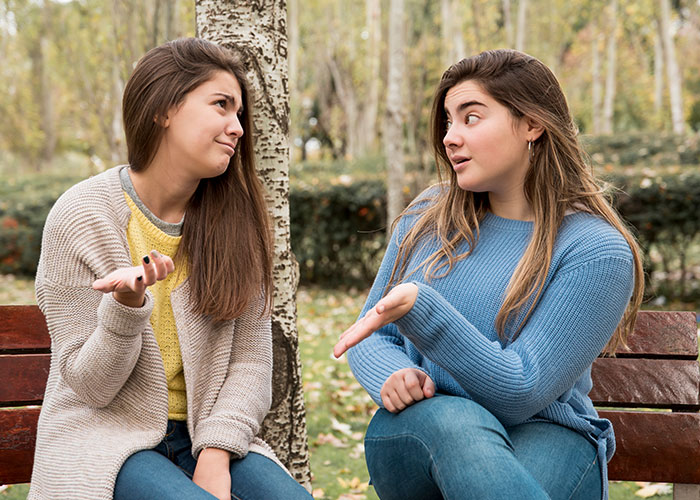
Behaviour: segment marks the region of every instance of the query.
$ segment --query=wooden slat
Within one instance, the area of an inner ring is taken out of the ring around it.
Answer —
[[[18,350],[33,350],[38,349],[46,351],[50,348],[50,340],[44,316],[36,305],[26,306],[2,305],[0,309],[0,352]]]
[[[700,413],[635,412],[600,411],[600,416],[611,420],[616,434],[616,452],[609,464],[609,479],[614,480],[626,480],[700,484]]]
[[[29,482],[33,463],[36,429],[39,412],[39,408],[24,408],[22,409],[0,410],[0,484],[9,484]]]
[[[599,358],[594,363],[592,368],[593,388],[589,394],[595,405],[658,408],[667,408],[688,411],[700,410],[700,365],[694,360],[642,359],[616,358]]]
[[[40,404],[43,398],[50,365],[50,354],[15,354],[13,355],[0,355],[0,392],[0,405],[5,406],[15,406],[31,404]]]
[[[621,348],[615,353],[619,357],[637,357],[641,355],[655,357],[669,357],[689,359],[698,359],[697,327],[695,312],[641,311],[640,310],[634,330],[629,336],[628,340],[629,350]]]

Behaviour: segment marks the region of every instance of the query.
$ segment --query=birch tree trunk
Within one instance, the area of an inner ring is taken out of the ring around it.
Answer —
[[[525,51],[526,34],[527,22],[526,23],[527,9],[527,0],[519,0],[518,8],[517,23],[517,28],[516,43],[515,48],[519,51]]]
[[[661,32],[660,26],[659,22],[655,22],[656,28],[656,33],[654,37],[654,107],[657,118],[661,117],[663,101],[664,79],[663,81],[664,61],[664,55]]]
[[[304,405],[298,348],[295,294],[298,281],[298,268],[290,249],[288,153],[289,111],[287,63],[286,0],[238,0],[234,2],[222,0],[195,0],[196,23],[198,36],[238,51],[243,57],[254,94],[254,108],[256,144],[256,158],[259,175],[266,189],[266,196],[274,232],[274,303],[272,315],[273,349],[274,358],[272,407],[263,424],[261,436],[274,450],[278,457],[300,483],[310,489],[310,475]]]
[[[511,14],[511,0],[502,0],[503,19],[506,36],[506,46],[509,48],[513,47],[514,41],[514,37],[512,21]]]
[[[41,128],[44,135],[41,158],[42,160],[42,166],[49,166],[53,159],[57,141],[55,125],[50,72],[48,66],[48,52],[52,30],[51,26],[53,9],[51,1],[47,0],[43,6],[41,23],[43,28],[40,33],[39,46],[39,65],[41,116]]]
[[[671,109],[673,129],[674,133],[682,135],[685,131],[685,126],[683,113],[681,77],[676,58],[674,43],[670,25],[670,9],[669,0],[659,0],[661,33],[666,65],[669,94],[671,103]]]
[[[367,65],[370,74],[368,81],[369,88],[367,100],[364,105],[362,119],[359,129],[362,133],[359,148],[365,155],[373,146],[377,130],[377,123],[380,83],[381,27],[381,9],[379,0],[366,0],[366,22],[369,35],[368,39],[369,47],[367,55]]]
[[[403,193],[404,175],[405,171],[403,153],[403,95],[401,83],[405,75],[404,9],[404,0],[391,0],[389,14],[388,67],[386,113],[384,132],[384,149],[387,168],[387,224],[391,225],[404,208]]]
[[[596,32],[593,37],[592,46],[592,132],[596,135],[601,133],[602,126],[601,121],[602,105],[601,107],[602,95],[601,68],[600,61],[600,48],[601,36]]]
[[[603,107],[603,118],[601,130],[602,134],[612,134],[613,127],[614,104],[616,89],[616,69],[617,35],[617,0],[610,0],[610,28],[607,43],[607,59],[605,93],[605,97]]]

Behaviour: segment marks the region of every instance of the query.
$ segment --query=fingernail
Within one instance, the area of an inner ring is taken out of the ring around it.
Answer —
[[[154,258],[160,258],[161,256],[161,254],[155,249],[151,251],[151,256],[152,254]]]
[[[137,279],[137,281],[142,281],[143,277],[142,276],[138,276]]]
[[[147,255],[143,257],[143,261],[145,264],[149,264],[150,263],[150,259],[148,255]]]

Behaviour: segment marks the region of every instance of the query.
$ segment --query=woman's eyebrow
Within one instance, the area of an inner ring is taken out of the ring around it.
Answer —
[[[483,102],[475,101],[466,101],[468,102],[464,102],[458,106],[457,107],[457,111],[458,113],[472,106],[479,106],[488,107]],[[450,114],[446,107],[445,109],[445,113]]]

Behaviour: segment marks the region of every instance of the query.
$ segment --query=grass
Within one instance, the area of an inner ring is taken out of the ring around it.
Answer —
[[[302,287],[297,294],[299,342],[307,416],[307,427],[315,498],[339,500],[376,500],[377,496],[369,485],[362,444],[365,428],[376,407],[369,397],[354,379],[344,358],[337,360],[332,357],[331,350],[338,336],[357,317],[365,298],[365,291],[352,290],[344,291]],[[0,304],[34,304],[33,281],[0,274]],[[610,500],[632,500],[641,498],[635,495],[645,484],[629,482],[615,482],[610,484]],[[0,492],[0,500],[24,500],[27,494],[27,485],[14,485]],[[670,500],[671,494],[663,494],[652,498]]]

